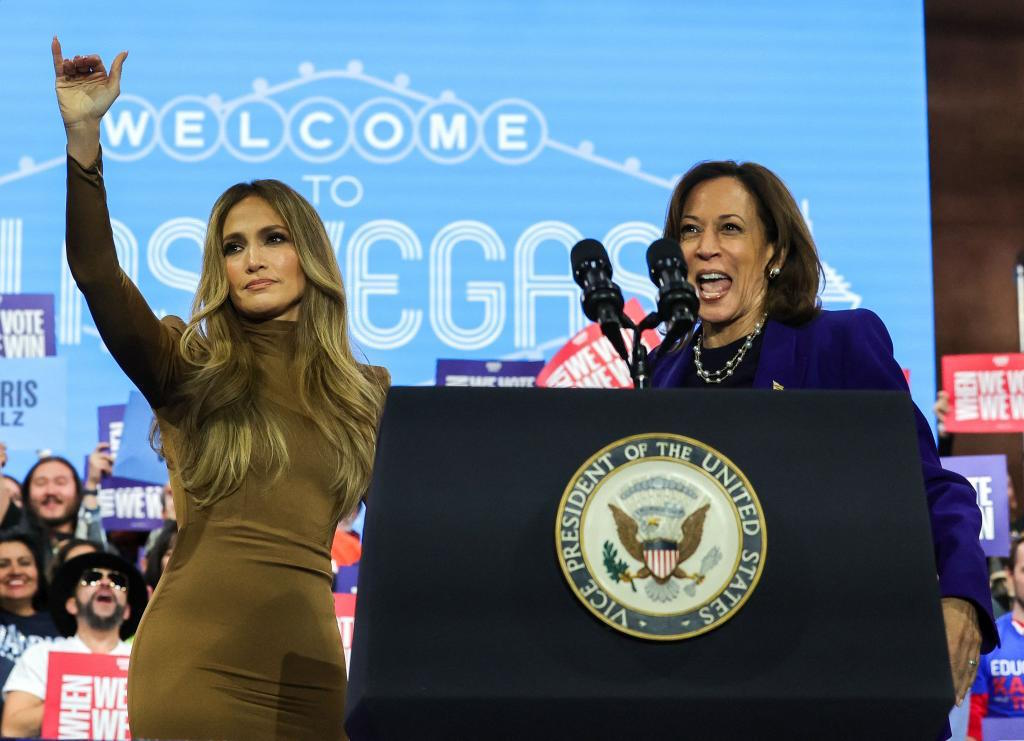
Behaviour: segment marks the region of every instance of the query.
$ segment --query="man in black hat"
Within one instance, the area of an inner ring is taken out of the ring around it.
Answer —
[[[50,642],[36,644],[25,651],[16,663],[3,688],[5,702],[0,730],[3,736],[38,736],[41,730],[46,694],[48,659],[50,651],[130,655],[130,645],[123,640],[134,634],[148,600],[147,590],[141,574],[128,562],[113,554],[98,552],[81,555],[67,561],[56,573],[50,592],[50,608],[57,626],[65,638]]]

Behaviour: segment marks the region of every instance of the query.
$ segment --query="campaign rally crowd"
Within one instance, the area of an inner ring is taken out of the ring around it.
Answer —
[[[53,652],[129,656],[136,627],[174,549],[178,528],[170,485],[163,487],[163,526],[148,532],[106,530],[103,521],[98,493],[105,478],[111,474],[113,461],[107,443],[100,443],[88,458],[84,479],[68,459],[46,453],[20,477],[5,468],[7,458],[4,444],[0,442],[0,684],[2,688],[0,736],[19,737],[39,735],[46,701],[48,657]],[[354,567],[362,552],[354,514],[339,523],[331,549],[336,591],[354,591]],[[124,738],[127,730],[111,726],[111,737]]]
[[[47,662],[51,652],[129,656],[135,630],[174,549],[178,529],[170,484],[162,489],[162,525],[150,531],[121,531],[105,529],[98,494],[114,466],[108,443],[99,443],[88,458],[84,478],[69,460],[46,452],[20,477],[5,468],[6,450],[0,441],[0,685],[2,689],[0,732],[4,737],[39,735],[47,694]],[[986,716],[1024,716],[1024,552],[1024,514],[1007,475],[1011,547],[1005,558],[989,558],[993,612],[997,617],[1001,646],[983,658],[969,700],[962,704],[967,739],[982,739],[981,720]],[[361,526],[354,513],[338,524],[331,550],[335,592],[355,591],[356,570],[361,553]],[[940,454],[952,455],[955,436],[944,430],[949,404],[947,393],[941,391],[935,404]],[[111,726],[113,737],[122,736]]]
[[[177,525],[171,486],[162,488],[162,525],[150,531],[121,531],[105,529],[98,494],[114,466],[109,444],[101,442],[88,457],[83,478],[69,460],[46,452],[21,476],[3,467],[8,457],[0,441],[0,684],[2,688],[0,731],[3,736],[39,735],[47,694],[47,662],[51,652],[128,656],[136,627],[176,545]],[[969,700],[962,705],[967,738],[982,739],[981,719],[987,715],[1008,716],[1024,715],[1024,555],[1019,552],[1024,525],[1024,513],[1013,491],[1011,477],[1007,476],[1011,547],[1005,558],[989,558],[993,612],[997,617],[1001,646],[982,660]],[[361,556],[360,528],[352,515],[338,524],[331,550],[336,592],[355,591],[354,566]],[[944,430],[949,404],[947,393],[940,392],[935,407],[939,433],[938,446],[943,456],[953,453],[954,436]]]

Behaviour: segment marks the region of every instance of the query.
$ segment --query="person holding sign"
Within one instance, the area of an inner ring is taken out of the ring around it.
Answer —
[[[1007,570],[1014,592],[1011,611],[996,620],[1002,645],[984,658],[973,686],[970,701],[970,715],[967,737],[976,741],[982,741],[982,719],[986,717],[1009,717],[1024,718],[1024,559],[1019,552],[1024,540],[1016,538],[1011,545]]]
[[[811,234],[792,195],[774,173],[754,163],[703,162],[684,175],[671,197],[663,236],[679,242],[689,277],[700,297],[700,328],[689,345],[659,348],[652,379],[655,387],[908,390],[905,376],[893,356],[893,345],[884,324],[870,310],[822,311],[817,298],[822,269]],[[998,640],[992,616],[986,564],[978,539],[981,522],[973,491],[965,478],[941,469],[930,430],[922,414],[915,408],[920,456],[928,500],[951,667],[957,702],[961,702],[977,671],[979,653],[991,650]]]
[[[49,656],[53,652],[128,655],[131,649],[124,639],[132,635],[147,604],[147,592],[141,575],[133,566],[117,556],[105,552],[82,555],[69,560],[57,571],[51,591],[51,611],[55,623],[65,638],[56,641],[36,644],[28,648],[16,663],[3,687],[5,701],[0,731],[4,737],[39,736],[42,725],[46,693]]]
[[[67,135],[68,177],[66,242],[69,265],[107,348],[153,408],[170,474],[179,526],[176,545],[134,643],[127,687],[131,731],[135,737],[342,739],[346,671],[331,599],[330,541],[337,522],[352,510],[368,488],[376,441],[376,427],[389,382],[386,371],[356,362],[347,339],[347,306],[338,265],[325,228],[312,206],[284,183],[267,179],[232,186],[214,204],[207,229],[198,289],[189,321],[170,316],[159,321],[118,264],[107,207],[99,140],[100,120],[118,96],[126,51],[116,56],[109,73],[98,56],[64,58],[56,37],[52,43],[57,98]]]

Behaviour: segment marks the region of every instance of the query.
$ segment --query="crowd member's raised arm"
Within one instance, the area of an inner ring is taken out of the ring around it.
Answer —
[[[108,73],[100,57],[95,55],[65,59],[56,36],[51,45],[54,66],[56,94],[67,137],[68,164],[66,242],[68,261],[73,277],[84,295],[101,336],[120,366],[155,408],[165,405],[179,375],[180,361],[177,345],[181,327],[159,322],[138,290],[118,264],[107,206],[100,154],[100,121],[119,94],[121,74],[127,51],[116,56]]]

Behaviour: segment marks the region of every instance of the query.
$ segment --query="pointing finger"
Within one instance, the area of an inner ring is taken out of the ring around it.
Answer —
[[[59,78],[64,72],[64,66],[60,42],[56,36],[54,36],[51,43],[51,49],[53,60],[55,75]]]

